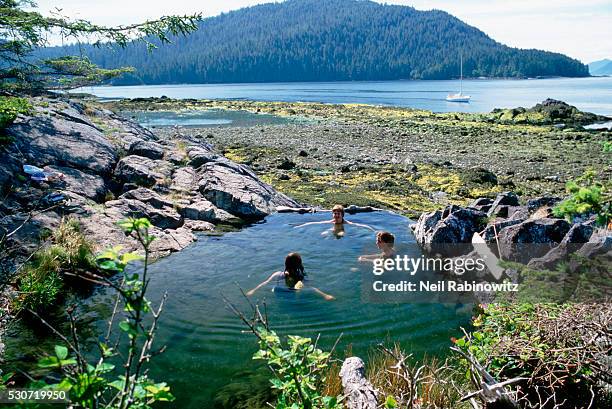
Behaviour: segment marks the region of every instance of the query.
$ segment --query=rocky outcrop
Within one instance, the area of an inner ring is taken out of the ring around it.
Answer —
[[[35,112],[31,117],[20,117],[5,131],[15,140],[0,151],[0,188],[10,192],[0,206],[0,234],[22,222],[29,212],[54,203],[44,201],[59,198],[54,208],[37,217],[36,230],[55,226],[66,214],[79,219],[86,233],[99,248],[120,244],[127,251],[138,247],[134,239],[125,235],[115,223],[127,217],[145,217],[151,220],[153,227],[151,233],[157,238],[151,246],[155,256],[161,256],[183,248],[196,239],[194,231],[212,231],[217,223],[239,224],[246,220],[260,219],[275,211],[277,206],[299,207],[297,203],[261,181],[248,167],[234,163],[214,151],[211,145],[194,136],[177,133],[171,138],[160,139],[148,130],[109,111],[63,100],[42,98],[34,100]],[[20,171],[25,163],[63,174],[61,179],[44,182],[31,181]],[[39,235],[25,228],[10,238],[15,245],[24,248]]]
[[[129,149],[129,153],[132,155],[136,155],[147,158],[155,160],[163,158],[165,150],[163,146],[155,142],[148,141],[144,140],[138,140],[132,144]]]
[[[254,173],[244,165],[239,165],[224,159],[224,160],[207,163],[199,170],[200,177],[199,188],[202,195],[216,206],[238,217],[250,220],[259,219],[274,211],[277,206],[285,206],[294,207],[299,206],[295,201],[276,191],[270,186],[260,181]]]
[[[16,154],[19,161],[40,167],[48,165],[54,165],[73,168],[93,174],[106,176],[111,173],[117,160],[117,152],[110,140],[104,135],[103,131],[79,114],[72,104],[62,109],[54,110],[49,109],[39,110],[35,116],[17,121],[5,131],[14,141],[8,152]]]
[[[514,193],[506,192],[498,195],[494,200],[487,198],[480,198],[473,201],[466,208],[450,205],[445,210],[422,214],[413,228],[416,241],[429,251],[433,248],[440,249],[439,245],[449,244],[472,243],[472,238],[476,232],[501,259],[527,264],[531,267],[542,269],[552,269],[563,261],[568,261],[569,255],[581,250],[595,232],[594,221],[570,223],[563,219],[554,217],[550,208],[561,200],[555,197],[543,197],[531,199],[525,205],[521,205],[519,199]],[[455,246],[465,252],[470,251],[470,246]]]
[[[529,260],[528,265],[531,267],[538,269],[552,269],[561,262],[568,260],[569,256],[581,248],[583,243],[588,243],[594,231],[593,223],[577,223],[572,226],[559,244],[553,248],[542,257]]]
[[[437,211],[421,215],[415,227],[414,232],[417,242],[427,249],[431,249],[432,244],[470,243],[472,239],[473,234],[482,230],[486,224],[487,215],[483,212],[472,208],[462,208],[451,204],[442,211]]]

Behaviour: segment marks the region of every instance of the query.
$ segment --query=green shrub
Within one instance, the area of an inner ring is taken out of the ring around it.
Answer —
[[[23,269],[18,278],[18,295],[13,304],[14,308],[18,311],[25,309],[36,311],[41,311],[53,305],[61,296],[64,285],[63,274],[68,273],[76,276],[82,271],[91,271],[96,269],[92,243],[84,237],[79,222],[73,219],[64,219],[56,230],[52,232],[50,238],[51,244],[37,252]]]
[[[32,106],[26,98],[0,96],[0,143],[4,143],[8,141],[8,138],[4,135],[3,130],[11,124],[19,114],[30,114],[32,111]]]
[[[554,215],[558,217],[563,217],[567,219],[571,222],[575,217],[595,215],[597,219],[598,224],[604,226],[608,224],[612,216],[612,194],[610,182],[605,183],[595,180],[596,175],[594,171],[587,171],[579,178],[573,181],[567,182],[566,187],[570,197],[555,206],[553,210]]]
[[[62,336],[63,345],[56,345],[53,351],[39,359],[38,366],[44,377],[33,381],[28,387],[38,389],[66,390],[70,400],[70,407],[91,409],[106,408],[126,409],[130,408],[149,409],[157,402],[166,402],[175,400],[166,382],[157,383],[149,378],[146,367],[151,358],[161,352],[152,350],[159,317],[162,311],[165,294],[156,310],[146,297],[147,285],[150,279],[147,275],[150,251],[149,246],[155,237],[149,235],[150,223],[147,219],[129,219],[119,223],[127,234],[133,234],[143,248],[145,255],[141,256],[135,253],[120,253],[118,248],[107,249],[95,259],[100,269],[121,275],[121,280],[117,281],[95,274],[93,276],[115,290],[117,294],[116,305],[105,336],[99,338],[97,352],[85,355],[75,326],[76,319],[70,310],[66,310],[70,318],[71,337]],[[73,262],[77,262],[81,256],[78,250],[84,246],[75,231],[77,224],[66,221],[56,233],[56,238],[65,243],[72,243],[67,252],[74,257]],[[138,272],[126,271],[127,264],[137,260],[143,260],[143,268]],[[45,376],[51,370],[54,376]],[[118,330],[119,334],[113,333],[114,328]]]
[[[278,335],[274,332],[259,326],[254,332],[259,339],[260,350],[255,353],[252,359],[264,360],[273,371],[276,376],[271,381],[273,389],[278,390],[279,394],[275,408],[280,409],[298,408],[311,409],[335,409],[341,407],[335,396],[324,396],[319,392],[323,387],[330,354],[319,349],[313,344],[311,339],[292,335],[288,336],[287,345],[283,345]]]

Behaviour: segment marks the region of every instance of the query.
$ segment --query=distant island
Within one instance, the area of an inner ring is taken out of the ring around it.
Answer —
[[[612,76],[612,60],[608,59],[603,59],[601,60],[595,61],[588,64],[589,70],[591,75],[598,76]]]
[[[459,76],[460,55],[463,57],[463,72],[466,77],[498,77],[515,78],[560,76],[567,77],[589,77],[589,69],[585,64],[562,54],[537,50],[512,48],[497,42],[478,29],[443,11],[420,11],[408,6],[385,5],[369,1],[347,0],[290,0],[241,9],[202,20],[198,31],[188,37],[172,38],[173,44],[161,44],[153,55],[141,47],[131,46],[124,50],[74,46],[47,48],[40,55],[44,57],[69,54],[85,54],[95,63],[108,68],[133,65],[138,71],[113,81],[116,85],[194,83],[218,83],[419,79],[451,79]]]

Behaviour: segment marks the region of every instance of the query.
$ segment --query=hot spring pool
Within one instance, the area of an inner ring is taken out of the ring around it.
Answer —
[[[330,218],[329,213],[304,215],[294,214],[276,214],[251,227],[218,237],[206,236],[182,252],[161,260],[152,266],[150,300],[158,300],[166,289],[169,297],[158,338],[158,345],[168,344],[168,351],[156,359],[153,374],[170,383],[177,397],[176,408],[199,408],[214,397],[215,392],[233,379],[240,380],[240,373],[255,366],[250,356],[257,350],[254,335],[240,333],[244,326],[224,305],[222,294],[246,310],[246,303],[241,297],[236,283],[246,290],[254,287],[273,272],[283,268],[286,253],[297,251],[302,255],[309,282],[336,297],[336,301],[326,301],[312,292],[304,291],[296,293],[272,292],[273,285],[260,289],[253,298],[261,300],[265,298],[272,327],[280,333],[315,337],[321,333],[320,346],[330,348],[338,335],[344,333],[339,351],[344,351],[350,344],[354,353],[365,357],[369,348],[385,340],[399,341],[417,355],[446,353],[450,337],[460,335],[459,327],[469,325],[470,309],[436,304],[374,304],[361,302],[361,275],[353,270],[358,265],[357,258],[366,249],[375,253],[373,232],[348,225],[345,237],[338,239],[330,234],[322,235],[327,226],[313,225],[298,229],[293,228],[294,224]],[[368,224],[379,230],[388,230],[395,234],[398,242],[414,241],[406,218],[389,212],[375,212],[348,216],[348,220]]]
[[[218,236],[202,236],[199,241],[181,252],[160,260],[151,266],[151,281],[148,299],[157,305],[164,291],[169,293],[156,341],[156,346],[167,345],[167,351],[152,361],[151,378],[169,383],[177,400],[169,406],[179,408],[214,408],[213,401],[224,386],[223,394],[234,396],[238,390],[256,390],[267,383],[268,371],[251,358],[257,347],[255,336],[241,332],[245,327],[224,305],[222,294],[247,312],[248,306],[235,283],[246,290],[254,287],[273,272],[283,268],[284,256],[293,250],[302,255],[309,283],[335,296],[337,300],[327,301],[311,291],[289,292],[272,292],[273,285],[259,290],[252,299],[265,299],[271,324],[278,333],[315,337],[320,334],[319,346],[329,350],[340,333],[345,333],[337,350],[340,356],[350,346],[354,354],[366,358],[369,350],[380,342],[397,341],[416,356],[447,354],[451,336],[461,336],[460,326],[469,326],[471,306],[435,304],[377,304],[361,301],[361,274],[355,271],[358,264],[357,257],[365,252],[375,254],[374,233],[367,229],[347,226],[345,236],[339,239],[330,234],[321,234],[329,227],[322,225],[313,225],[298,229],[293,225],[311,221],[329,219],[330,213],[312,214],[276,214],[243,230]],[[347,216],[348,220],[371,225],[378,230],[387,230],[395,234],[397,243],[412,243],[414,239],[405,217],[389,212],[373,212]],[[81,316],[86,328],[104,328],[113,304],[112,293],[99,288],[94,295],[86,300]],[[28,343],[32,334],[21,334],[21,343]],[[7,347],[15,352],[15,344]]]

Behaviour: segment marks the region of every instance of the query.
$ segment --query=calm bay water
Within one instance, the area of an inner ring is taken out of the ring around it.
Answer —
[[[445,95],[459,91],[459,80],[439,81],[391,81],[291,83],[239,84],[203,84],[100,87],[87,87],[77,90],[106,98],[159,97],[163,95],[174,98],[223,99],[243,99],[269,101],[300,101],[334,103],[359,103],[408,107],[431,110],[437,112],[488,112],[495,108],[529,107],[547,98],[559,99],[576,106],[582,110],[612,116],[612,77],[592,78],[566,78],[519,80],[464,80],[463,85],[464,93],[472,96],[471,103],[453,103],[445,101]]]

